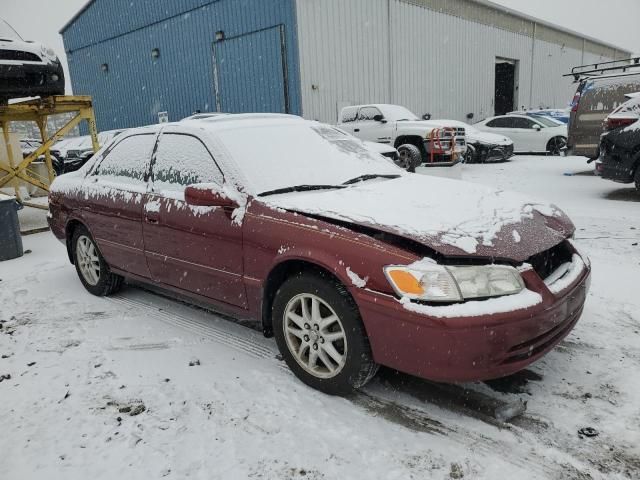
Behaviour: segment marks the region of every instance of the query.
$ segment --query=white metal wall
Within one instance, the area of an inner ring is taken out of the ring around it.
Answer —
[[[533,74],[531,67],[532,37],[525,32],[517,33],[436,11],[400,0],[296,0],[301,78],[302,108],[304,117],[332,123],[336,122],[339,109],[346,104],[373,103],[396,103],[406,106],[417,114],[431,113],[434,118],[450,118],[464,120],[468,113],[474,113],[474,122],[494,113],[495,57],[519,60],[517,105],[521,107],[565,107],[574,95],[575,86],[561,75],[582,62],[582,50],[536,39]],[[586,52],[584,62],[601,61],[604,57]]]

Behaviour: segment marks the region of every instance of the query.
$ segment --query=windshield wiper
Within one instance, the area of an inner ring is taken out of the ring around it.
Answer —
[[[367,174],[349,180],[341,184],[344,186],[351,185],[369,180],[378,178],[395,179],[400,177],[400,175],[378,174]]]
[[[264,192],[258,194],[258,197],[262,197],[281,194],[296,192],[301,192],[318,190],[335,189],[341,189],[345,186],[337,185],[299,185],[297,186],[287,187]]]

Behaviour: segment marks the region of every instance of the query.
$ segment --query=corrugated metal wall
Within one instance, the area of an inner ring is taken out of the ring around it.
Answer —
[[[468,113],[474,113],[474,122],[494,114],[495,58],[500,57],[518,60],[517,83],[517,107],[565,107],[572,99],[576,87],[561,75],[582,62],[582,51],[575,48],[579,43],[570,35],[565,46],[547,41],[565,37],[547,27],[541,28],[536,42],[532,70],[533,23],[507,16],[496,10],[473,3],[456,0],[457,9],[427,9],[435,0],[296,0],[300,46],[302,106],[304,117],[335,123],[339,109],[346,104],[371,103],[396,103],[406,106],[418,114],[431,113],[434,118],[451,118],[465,120]],[[607,49],[590,42],[584,60],[591,61],[593,51],[600,47],[602,59],[606,59]]]
[[[197,111],[216,111],[213,45],[217,31],[224,31],[226,39],[281,25],[284,31],[290,112],[301,113],[300,101],[297,33],[293,0],[180,0],[97,0],[63,33],[74,93],[93,95],[98,126],[100,130],[138,126],[158,122],[158,112],[167,111],[171,121],[178,120]],[[275,84],[283,77],[268,79],[274,82],[271,87],[264,87],[265,79],[249,75],[242,77],[248,87],[241,91],[229,94],[247,95],[254,83],[260,83],[261,92],[268,88],[283,88]],[[156,59],[152,58],[151,51],[159,48],[160,56]],[[102,64],[108,65],[108,73],[101,70]],[[231,99],[233,104],[240,104],[240,99]],[[280,50],[272,50],[274,54],[281,54]]]

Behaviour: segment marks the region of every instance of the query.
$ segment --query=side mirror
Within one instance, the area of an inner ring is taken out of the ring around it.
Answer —
[[[379,114],[378,114],[373,117],[373,120],[377,122],[386,123],[386,120],[385,120],[383,115]]]
[[[222,207],[237,208],[238,204],[234,201],[221,193],[215,190],[213,186],[204,184],[188,185],[185,190],[185,200],[188,205],[195,206]]]
[[[539,132],[540,130],[541,132],[541,126],[536,124],[533,127],[533,129]]]
[[[423,121],[424,120],[427,121],[431,119],[432,117],[433,116],[429,113],[427,113],[422,116]]]

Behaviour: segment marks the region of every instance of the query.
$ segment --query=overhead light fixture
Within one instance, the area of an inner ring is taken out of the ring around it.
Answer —
[[[215,34],[215,40],[216,42],[223,41],[225,38],[225,32],[223,31],[217,31]]]
[[[152,48],[151,55],[153,59],[155,59],[159,58],[160,54],[160,50],[158,48],[154,48],[153,50]]]
[[[100,68],[101,68],[102,71],[106,73],[109,71],[109,65],[107,63],[103,63]]]

